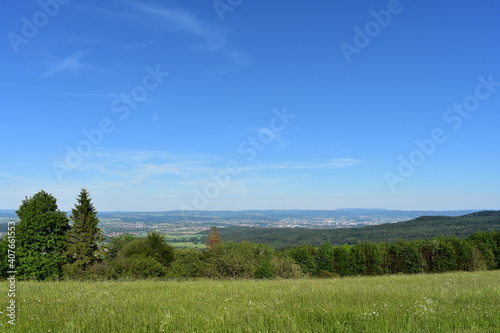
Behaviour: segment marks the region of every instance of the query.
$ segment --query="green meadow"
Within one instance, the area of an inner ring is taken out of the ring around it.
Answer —
[[[198,280],[178,281],[174,280],[158,281],[149,280],[88,282],[67,281],[57,282],[16,282],[16,327],[7,323],[8,319],[3,309],[1,327],[6,331],[29,332],[96,333],[125,332],[362,332],[500,332],[500,270],[474,272],[458,272],[438,274],[395,275],[322,279],[274,280]],[[4,309],[8,301],[7,296],[8,285],[3,281],[0,286],[3,290]]]

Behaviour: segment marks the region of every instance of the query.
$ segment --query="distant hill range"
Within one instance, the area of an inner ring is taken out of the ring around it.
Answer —
[[[159,212],[109,211],[98,212],[98,217],[110,218],[120,216],[123,220],[132,221],[143,220],[146,222],[155,222],[159,221],[163,222],[178,221],[185,219],[211,219],[230,218],[234,219],[241,218],[248,218],[272,220],[278,220],[288,218],[299,218],[308,217],[312,218],[333,217],[353,217],[368,216],[374,218],[414,218],[422,216],[440,215],[445,216],[460,216],[478,211],[476,210],[427,211],[419,210],[408,211],[400,210],[345,208],[347,209],[325,210],[246,210],[232,211],[228,210],[216,211],[163,211]],[[17,219],[15,210],[9,209],[0,209],[0,217],[7,218]]]
[[[311,218],[336,217],[353,217],[368,216],[374,218],[399,218],[403,217],[412,218],[428,215],[459,216],[475,212],[478,210],[460,210],[438,211],[427,211],[417,210],[409,211],[399,210],[377,209],[344,208],[333,210],[251,210],[229,211],[188,211],[184,212],[176,211],[171,211],[166,213],[182,215],[186,217],[193,217],[202,216],[241,218],[246,218],[250,217],[258,219],[259,217],[269,220],[277,220],[289,218],[300,218],[307,217]]]
[[[456,236],[462,238],[479,231],[500,231],[500,211],[480,211],[456,217],[450,216],[423,216],[404,222],[377,225],[358,228],[330,229],[279,228],[228,227],[219,230],[224,241],[248,241],[258,243],[266,243],[275,248],[282,248],[304,244],[319,245],[325,242],[329,242],[334,245],[351,244],[359,242],[394,242],[400,239],[414,240],[419,239],[428,239],[441,236]]]

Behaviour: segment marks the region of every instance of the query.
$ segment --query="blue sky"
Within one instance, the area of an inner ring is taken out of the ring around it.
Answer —
[[[88,189],[98,210],[127,210],[152,211],[184,209],[332,209],[350,207],[401,209],[500,209],[499,145],[500,101],[500,4],[495,1],[310,1],[95,1],[43,0],[15,2],[10,0],[0,15],[2,37],[1,123],[0,208],[17,208],[23,199],[43,189],[57,196],[60,209],[71,209],[82,186]]]

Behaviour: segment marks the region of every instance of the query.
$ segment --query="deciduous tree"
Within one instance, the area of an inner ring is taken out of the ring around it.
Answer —
[[[16,230],[17,257],[18,261],[17,268],[19,279],[36,279],[40,280],[49,279],[59,279],[62,275],[62,266],[66,261],[65,253],[67,245],[65,234],[69,228],[69,221],[65,213],[58,209],[56,198],[50,194],[42,190],[29,198],[25,198],[16,213],[19,219]]]

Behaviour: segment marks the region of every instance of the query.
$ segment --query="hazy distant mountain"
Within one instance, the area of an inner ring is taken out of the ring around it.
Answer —
[[[316,218],[355,217],[366,216],[376,218],[406,218],[410,219],[422,216],[460,216],[477,212],[477,210],[422,211],[410,211],[398,210],[376,209],[352,208],[344,208],[346,209],[326,210],[249,210],[231,211],[227,210],[219,211],[174,211],[152,212],[114,211],[110,212],[106,211],[97,213],[99,217],[114,217],[118,216],[126,220],[147,220],[152,222],[155,220],[160,221],[181,221],[187,219],[193,220],[202,217],[204,220],[218,218],[230,218],[234,219],[241,218],[249,219],[250,218],[258,219],[276,220],[288,218]],[[14,210],[0,210],[0,217],[9,218],[17,218]]]

